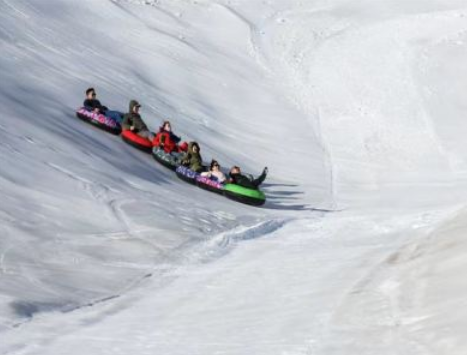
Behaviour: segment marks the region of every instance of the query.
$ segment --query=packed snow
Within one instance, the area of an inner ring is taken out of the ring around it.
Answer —
[[[1,0],[0,5],[0,331],[0,355],[122,354],[390,355],[464,355],[467,351],[464,271],[467,227],[467,120],[467,6],[464,0],[233,0]],[[95,87],[102,104],[125,113],[132,98],[140,101],[142,117],[154,131],[168,118],[185,141],[199,141],[204,160],[218,159],[225,170],[235,164],[257,176],[266,165],[270,172],[262,188],[268,199],[262,208],[246,206],[187,184],[154,160],[116,137],[75,118],[87,87]]]

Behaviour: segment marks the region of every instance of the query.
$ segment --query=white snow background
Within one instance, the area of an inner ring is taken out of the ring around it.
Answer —
[[[467,5],[465,0],[60,0],[0,0],[0,355],[110,354],[254,355],[465,355],[467,351],[467,286],[465,282],[467,242]],[[154,131],[167,118],[183,139],[200,141],[203,159],[217,158],[225,168],[236,163],[255,175],[268,165],[270,173],[263,187],[269,201],[261,208],[245,206],[186,184],[154,160],[111,135],[78,120],[75,115],[87,87],[94,86],[103,105],[125,112],[131,98],[141,101],[143,118]]]

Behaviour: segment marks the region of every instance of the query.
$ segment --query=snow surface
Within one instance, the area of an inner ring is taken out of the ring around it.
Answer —
[[[466,355],[466,286],[464,282],[467,223],[467,120],[467,6],[464,0],[197,0],[1,0],[0,5],[0,331],[0,354],[231,354],[384,355],[429,354]],[[271,172],[263,187],[269,201],[261,208],[244,206],[179,181],[173,173],[117,138],[74,118],[88,86],[95,86],[103,104],[123,112],[134,97],[142,103],[142,116],[154,130],[168,117],[184,139],[200,141],[204,160],[218,159],[225,168],[235,163],[256,175],[267,165]]]

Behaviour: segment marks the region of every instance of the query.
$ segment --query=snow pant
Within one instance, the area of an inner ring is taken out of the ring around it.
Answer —
[[[252,180],[251,182],[253,186],[257,189],[264,181],[266,178],[266,173],[264,170],[263,173],[257,178]]]
[[[120,112],[111,110],[108,110],[103,114],[107,117],[112,119],[117,122],[121,124],[122,120],[123,120],[123,116],[124,114]]]

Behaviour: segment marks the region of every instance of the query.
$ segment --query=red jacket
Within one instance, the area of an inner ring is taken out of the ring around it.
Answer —
[[[167,153],[175,152],[179,152],[181,151],[179,147],[175,141],[172,137],[173,135],[169,132],[160,130],[155,137],[153,143],[154,146],[162,147],[163,146],[164,151]]]

